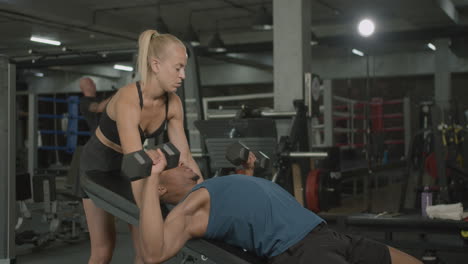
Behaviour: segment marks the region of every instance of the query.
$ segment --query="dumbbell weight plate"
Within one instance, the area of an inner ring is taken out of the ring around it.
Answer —
[[[229,145],[226,150],[226,156],[225,154],[226,159],[234,165],[237,166],[241,165],[244,162],[248,160],[250,149],[244,145],[244,144],[239,141],[238,141]]]
[[[308,209],[316,213],[320,212],[319,199],[319,184],[320,170],[313,170],[309,172],[306,182],[306,205]]]

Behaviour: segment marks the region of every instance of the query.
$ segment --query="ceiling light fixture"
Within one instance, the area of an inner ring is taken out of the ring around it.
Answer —
[[[427,47],[434,51],[436,51],[436,46],[434,44],[430,43],[429,44],[428,42]]]
[[[200,45],[200,41],[198,35],[195,31],[192,25],[190,23],[189,25],[186,34],[185,39],[194,47],[196,47]]]
[[[273,20],[271,14],[266,10],[265,6],[262,6],[255,15],[253,21],[252,28],[256,30],[271,30],[273,27]]]
[[[44,77],[44,73],[40,72],[36,72],[35,71],[34,76],[39,77]]]
[[[210,52],[219,53],[225,52],[227,50],[223,41],[220,36],[219,32],[217,31],[216,31],[209,43],[208,48],[208,49]]]
[[[169,29],[167,25],[164,21],[161,16],[158,16],[156,19],[155,25],[156,29],[160,34],[169,33]]]
[[[156,6],[157,9],[156,16],[155,26],[157,31],[161,34],[168,33],[170,32],[168,27],[166,23],[164,21],[161,15],[160,1],[159,0]]]
[[[49,39],[33,36],[31,36],[30,40],[34,42],[36,42],[46,44],[57,46],[60,46],[61,44],[61,42],[59,41]]]
[[[352,53],[356,55],[361,56],[361,57],[365,55],[362,51],[356,49],[352,49]]]
[[[113,68],[119,70],[131,72],[133,71],[133,67],[119,64],[115,64]]]
[[[199,37],[194,28],[192,24],[192,13],[191,11],[189,18],[189,23],[184,37],[185,41],[189,42],[190,43],[192,47],[196,47],[200,45],[200,42]]]
[[[375,26],[374,22],[370,19],[364,19],[359,22],[358,27],[359,34],[364,37],[368,37],[372,35],[373,34],[375,30]]]
[[[311,32],[311,40],[310,42],[311,46],[318,45],[319,43],[318,38],[314,32]]]
[[[218,21],[216,21],[216,31],[210,41],[208,45],[208,50],[209,52],[218,53],[226,52],[226,50],[227,50],[223,41],[219,33]]]

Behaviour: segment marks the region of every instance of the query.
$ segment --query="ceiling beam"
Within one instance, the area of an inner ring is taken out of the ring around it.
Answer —
[[[207,56],[212,59],[221,61],[234,64],[247,66],[251,67],[270,72],[273,72],[273,65],[266,64],[253,59],[245,58],[240,58],[229,56],[225,54],[221,55],[219,55]]]
[[[136,28],[135,23],[122,17],[111,14],[103,14],[98,17],[97,22],[93,21],[93,10],[83,6],[75,4],[73,1],[57,1],[52,5],[45,5],[42,1],[24,0],[16,0],[14,1],[0,1],[0,11],[3,16],[33,24],[38,23],[45,26],[49,26],[55,28],[60,28],[73,31],[93,33],[117,38],[125,40],[130,40],[134,41],[138,39],[139,28]]]
[[[48,70],[51,70],[59,72],[70,72],[79,74],[84,75],[89,75],[102,77],[107,78],[112,78],[117,79],[121,77],[121,75],[122,71],[117,70],[113,69],[112,65],[106,64],[104,65],[85,65],[63,66],[53,66],[48,68]]]
[[[398,32],[377,33],[371,38],[364,39],[353,35],[323,37],[318,39],[319,45],[335,47],[348,47],[365,48],[369,46],[395,42],[416,41],[431,41],[438,38],[454,38],[468,36],[468,27],[460,26],[456,27],[446,27],[434,29],[413,30]],[[103,50],[109,52],[107,57],[99,56],[100,52],[96,50],[91,52],[79,52],[75,54],[59,53],[43,54],[35,57],[44,57],[33,63],[30,57],[17,57],[14,61],[19,68],[31,68],[61,65],[71,65],[113,62],[132,61],[133,55],[136,49],[127,49],[120,52],[115,51]],[[219,60],[250,66],[268,71],[270,67],[268,63],[246,57],[239,58],[235,58],[224,55],[209,53],[206,47],[196,47],[198,56],[208,57]],[[229,53],[267,53],[273,51],[273,44],[270,40],[254,43],[237,44],[225,45]]]
[[[69,57],[62,57],[42,59],[37,59],[33,64],[33,60],[12,61],[12,63],[16,64],[17,68],[21,69],[34,68],[39,68],[55,66],[74,65],[97,64],[109,63],[124,62],[131,62],[133,58],[133,53],[120,53],[118,54],[109,54],[105,57],[100,56],[97,54],[93,55],[93,54],[80,55]]]

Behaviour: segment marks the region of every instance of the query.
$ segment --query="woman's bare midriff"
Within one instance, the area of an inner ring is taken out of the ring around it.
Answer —
[[[121,146],[111,141],[107,138],[106,138],[102,132],[99,127],[97,127],[96,132],[96,136],[99,140],[102,143],[106,146],[120,153],[123,153]]]

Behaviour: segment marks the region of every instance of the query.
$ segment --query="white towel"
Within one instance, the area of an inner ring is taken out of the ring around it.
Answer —
[[[457,220],[461,220],[463,217],[463,207],[461,203],[458,203],[454,204],[446,204],[431,206],[427,206],[426,211],[427,214],[429,218],[434,219],[442,219]]]

